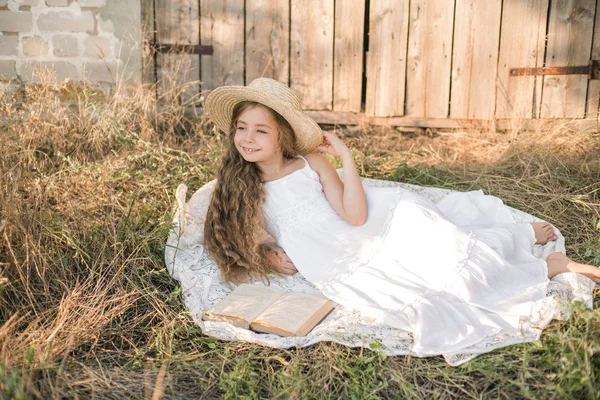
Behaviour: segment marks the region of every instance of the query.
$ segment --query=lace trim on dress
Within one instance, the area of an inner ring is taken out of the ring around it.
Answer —
[[[268,233],[278,240],[283,232],[291,229],[299,223],[306,220],[308,215],[317,215],[326,212],[331,212],[333,209],[326,197],[320,194],[293,208],[286,211],[274,217],[266,216],[266,226]]]

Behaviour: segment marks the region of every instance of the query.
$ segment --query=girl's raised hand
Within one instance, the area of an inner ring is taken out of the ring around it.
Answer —
[[[321,151],[332,155],[339,158],[346,152],[350,152],[349,148],[334,134],[327,131],[323,131],[323,143],[316,149]]]

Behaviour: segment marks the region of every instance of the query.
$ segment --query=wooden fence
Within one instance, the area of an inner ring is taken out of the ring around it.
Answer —
[[[496,121],[507,119],[545,120],[559,118],[579,119],[597,129],[599,118],[600,80],[590,80],[584,75],[509,76],[509,69],[522,67],[579,66],[600,58],[600,0],[248,0],[142,0],[147,39],[162,44],[210,45],[214,49],[213,55],[157,54],[148,60],[144,73],[145,83],[158,82],[158,96],[174,77],[180,82],[203,81],[202,87],[191,84],[181,96],[185,99],[221,85],[243,85],[262,75],[287,83],[302,96],[305,108],[320,122],[355,123],[365,120],[400,125],[451,127],[474,121]]]

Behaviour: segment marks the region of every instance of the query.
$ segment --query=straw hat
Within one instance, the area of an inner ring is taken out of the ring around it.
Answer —
[[[286,119],[293,129],[296,137],[295,148],[300,154],[308,154],[315,150],[323,141],[323,134],[317,123],[311,118],[302,112],[302,107],[299,96],[287,86],[275,80],[267,78],[259,78],[254,80],[247,86],[224,86],[214,89],[208,96],[205,103],[205,109],[211,119],[217,127],[225,132],[229,132],[231,128],[231,119],[233,110],[236,104],[243,101],[253,101],[265,105],[279,113],[282,117]]]

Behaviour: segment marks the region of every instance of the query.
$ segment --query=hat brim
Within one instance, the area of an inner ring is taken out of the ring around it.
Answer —
[[[231,119],[234,107],[239,103],[243,101],[253,101],[264,105],[274,110],[287,120],[294,131],[296,139],[295,148],[299,154],[304,155],[312,152],[323,142],[323,134],[321,129],[315,121],[304,113],[293,108],[293,106],[274,96],[268,94],[261,90],[246,86],[223,86],[213,90],[208,96],[205,103],[205,110],[210,118],[218,128],[225,132],[229,132],[231,128]]]

